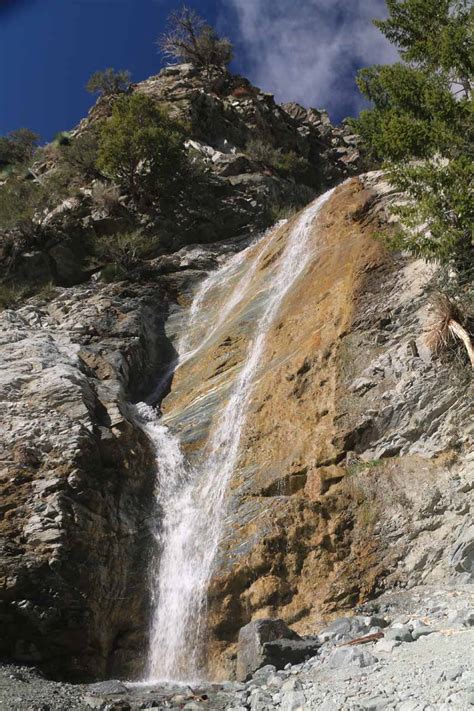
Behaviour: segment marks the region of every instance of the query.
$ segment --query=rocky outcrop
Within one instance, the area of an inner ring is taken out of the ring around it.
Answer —
[[[323,211],[315,235],[315,256],[311,267],[285,301],[267,342],[240,445],[241,456],[234,474],[225,534],[209,593],[210,659],[212,672],[227,678],[235,666],[235,645],[240,627],[261,617],[280,617],[300,634],[313,632],[340,609],[350,609],[387,587],[412,585],[423,581],[446,580],[469,567],[470,545],[461,527],[472,504],[472,406],[470,370],[434,360],[424,344],[428,290],[434,273],[423,264],[388,254],[372,235],[387,222],[390,193],[379,174],[341,186]],[[281,252],[286,226],[261,259],[248,295],[199,354],[176,372],[170,394],[163,403],[166,423],[179,434],[189,457],[198,461],[246,349],[268,269]],[[208,315],[219,314],[220,295],[215,291]],[[223,299],[233,287],[224,284]]]
[[[131,419],[126,404],[158,370],[171,351],[162,330],[167,307],[163,289],[157,288],[91,285],[58,291],[53,302],[27,305],[17,311],[6,311],[1,315],[2,361],[0,381],[3,428],[1,493],[2,507],[1,591],[0,596],[2,626],[1,657],[40,665],[48,673],[65,678],[96,678],[112,673],[136,673],[147,630],[147,597],[146,574],[151,543],[148,521],[154,481],[154,457],[148,440]]]
[[[148,236],[148,258],[174,253],[185,245],[229,240],[255,233],[272,224],[289,209],[304,205],[324,189],[362,170],[357,138],[344,126],[337,128],[332,126],[326,113],[315,109],[306,110],[296,104],[278,105],[272,96],[251,85],[246,79],[223,70],[212,77],[189,64],[166,67],[156,76],[132,86],[130,90],[149,95],[166,112],[183,123],[189,160],[189,175],[184,197],[172,209],[164,210],[155,196],[146,196],[152,208],[135,205],[128,195],[118,193],[115,200],[97,200],[95,190],[111,184],[95,170],[96,179],[92,180],[78,174],[69,176],[70,186],[62,188],[58,195],[52,189],[44,208],[37,210],[32,219],[7,230],[0,229],[0,265],[7,285],[21,283],[28,294],[49,282],[62,286],[72,286],[86,281],[103,266],[96,253],[97,241],[105,236],[140,231]],[[117,95],[101,97],[89,114],[65,139],[70,142],[85,137],[110,115]],[[45,178],[54,176],[59,159],[58,149],[51,146],[24,176],[25,181],[37,180],[46,185]],[[132,269],[127,269],[126,277],[133,278]]]

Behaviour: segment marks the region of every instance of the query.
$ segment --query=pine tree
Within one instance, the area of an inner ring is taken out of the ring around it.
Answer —
[[[114,104],[111,118],[106,121],[100,133],[97,167],[126,190],[136,202],[174,199],[179,194],[187,165],[182,130],[180,124],[168,117],[152,99],[144,94],[136,93],[128,96],[119,97]]]
[[[362,70],[358,77],[359,88],[372,105],[353,124],[365,140],[369,154],[374,160],[385,162],[392,183],[407,195],[409,203],[398,209],[402,230],[393,240],[394,244],[415,254],[453,267],[460,273],[474,273],[473,234],[473,131],[472,108],[473,44],[473,10],[468,0],[387,0],[389,19],[375,23],[392,43],[396,45],[404,61],[388,66],[375,66]]]

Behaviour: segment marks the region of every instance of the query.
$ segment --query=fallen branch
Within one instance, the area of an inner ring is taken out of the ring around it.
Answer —
[[[366,644],[371,642],[376,641],[384,637],[384,633],[382,631],[374,633],[355,639],[348,642],[337,645],[339,647],[350,646],[354,646],[360,644]]]

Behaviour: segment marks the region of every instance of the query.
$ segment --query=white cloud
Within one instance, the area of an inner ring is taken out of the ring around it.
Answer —
[[[296,101],[302,104],[328,108],[332,114],[337,114],[350,105],[356,111],[362,102],[354,85],[354,66],[393,62],[397,57],[396,51],[372,24],[372,18],[384,17],[386,10],[385,0],[223,0],[223,18],[228,27],[232,18],[238,25],[231,34],[238,37],[246,58],[243,64],[253,82],[266,90],[274,93],[279,101]]]

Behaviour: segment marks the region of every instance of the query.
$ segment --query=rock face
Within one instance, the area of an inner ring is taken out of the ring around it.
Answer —
[[[467,369],[432,359],[423,342],[428,288],[434,272],[424,264],[387,254],[373,233],[386,223],[390,194],[380,175],[371,175],[342,184],[326,205],[313,235],[315,256],[305,274],[287,296],[268,335],[240,443],[240,457],[231,482],[226,528],[208,593],[209,667],[213,678],[236,675],[238,631],[250,623],[242,637],[266,627],[260,618],[280,618],[300,635],[315,633],[340,610],[349,610],[389,587],[453,580],[465,582],[472,576],[472,527],[465,523],[471,511],[474,483],[472,386]],[[305,157],[320,174],[319,189],[357,170],[355,139],[331,127],[324,113],[294,105],[278,107],[271,98],[230,74],[211,90],[202,88],[202,78],[190,67],[175,67],[134,88],[171,105],[195,127],[188,148],[209,166],[217,193],[225,195],[213,220],[205,210],[167,243],[169,254],[153,255],[142,272],[128,282],[75,284],[88,276],[72,254],[58,257],[64,267],[60,287],[49,302],[37,298],[1,316],[3,359],[0,384],[5,437],[0,454],[4,470],[1,481],[2,519],[1,583],[2,657],[38,665],[49,674],[76,680],[140,674],[147,640],[149,594],[147,577],[155,468],[151,444],[135,421],[131,403],[150,394],[176,357],[175,347],[195,284],[228,253],[240,250],[266,221],[259,218],[274,197],[301,188],[296,180],[257,162],[246,150],[250,136],[268,136],[276,145]],[[250,248],[251,263],[241,264],[250,288],[236,309],[226,315],[196,359],[191,358],[174,375],[162,404],[165,423],[178,434],[188,458],[199,460],[246,351],[272,265],[279,260],[292,222]],[[276,665],[282,654],[301,653],[300,639],[263,639],[254,653]],[[218,318],[228,287],[225,283],[212,303],[202,303],[204,326]],[[87,200],[53,217],[74,225]],[[81,229],[95,231],[102,218],[89,212],[80,215]],[[241,655],[240,676],[256,664]],[[89,123],[111,107],[101,105],[88,118]]]
[[[154,479],[154,459],[147,437],[132,423],[126,403],[155,372],[168,351],[162,328],[167,306],[162,289],[89,286],[60,291],[52,303],[30,305],[1,315],[2,363],[0,386],[3,427],[1,495],[2,507],[1,593],[2,657],[40,665],[44,670],[56,676],[71,678],[97,678],[113,672],[127,673],[138,669],[147,629],[147,560],[151,542],[147,521]]]
[[[189,65],[171,67],[131,89],[148,95],[187,125],[189,154],[203,180],[194,182],[187,206],[170,223],[136,212],[122,195],[112,212],[94,202],[92,184],[77,185],[73,195],[34,217],[28,232],[19,228],[0,233],[0,260],[8,279],[29,285],[55,284],[55,290],[1,315],[2,362],[0,382],[3,426],[1,495],[2,499],[0,616],[3,631],[0,647],[2,658],[40,665],[48,674],[70,678],[100,678],[113,674],[138,674],[144,659],[148,622],[148,559],[152,546],[149,522],[156,467],[149,441],[135,422],[129,402],[150,394],[176,354],[164,326],[171,308],[179,332],[180,305],[186,304],[196,282],[230,252],[240,250],[260,228],[274,221],[281,206],[304,203],[326,186],[358,170],[358,152],[344,128],[334,130],[326,116],[294,105],[283,107],[243,78],[224,73],[211,80]],[[92,278],[89,245],[99,238],[140,228],[156,231],[156,247],[144,266],[126,275],[130,282],[106,285]],[[114,98],[101,99],[71,135],[73,140],[110,114]],[[249,148],[251,139],[274,151],[272,156],[289,155],[306,169],[274,167],[270,159],[255,156]],[[39,176],[55,168],[53,153],[34,169]]]
[[[341,186],[323,210],[315,236],[315,256],[311,267],[285,300],[267,341],[240,444],[240,459],[233,476],[225,534],[209,591],[210,673],[225,678],[233,673],[239,628],[260,617],[279,617],[301,634],[317,631],[322,619],[329,618],[338,610],[351,608],[389,586],[449,579],[453,574],[465,579],[470,557],[470,534],[460,529],[472,503],[472,386],[468,370],[433,360],[424,345],[428,288],[434,273],[426,265],[387,254],[372,233],[386,222],[389,196],[380,174]],[[184,364],[175,374],[170,395],[163,402],[166,424],[179,435],[189,458],[199,460],[247,347],[268,268],[279,255],[287,226],[259,262],[249,293],[196,358]],[[222,304],[218,291],[213,294],[214,303],[202,306],[211,320]],[[222,299],[234,287],[226,283]]]

